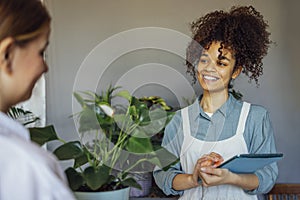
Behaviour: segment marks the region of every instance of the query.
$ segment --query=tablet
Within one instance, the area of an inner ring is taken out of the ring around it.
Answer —
[[[226,168],[235,173],[253,173],[257,170],[264,167],[265,166],[277,161],[281,160],[283,158],[283,154],[281,153],[273,153],[269,154],[241,154],[237,155],[222,163],[218,168]]]

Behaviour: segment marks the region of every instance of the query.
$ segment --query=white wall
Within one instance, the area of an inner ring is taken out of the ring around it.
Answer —
[[[185,83],[182,77],[186,77],[183,57],[169,52],[156,49],[141,49],[117,56],[111,64],[103,66],[106,52],[110,55],[127,46],[126,42],[130,45],[131,41],[122,40],[118,43],[109,43],[102,56],[92,58],[99,61],[99,68],[94,71],[80,71],[80,67],[87,56],[99,43],[118,33],[135,28],[148,27],[161,27],[175,30],[185,35],[190,35],[189,28],[189,23],[205,13],[217,9],[227,9],[233,5],[252,5],[262,12],[270,24],[271,38],[278,45],[273,45],[264,61],[264,74],[260,80],[260,87],[250,84],[241,77],[236,83],[237,87],[244,95],[245,100],[265,106],[270,112],[274,128],[278,150],[285,154],[284,160],[279,163],[280,174],[278,182],[300,182],[300,165],[299,130],[298,125],[300,117],[300,104],[299,91],[300,80],[298,76],[300,71],[297,52],[299,44],[299,15],[297,10],[300,6],[298,1],[270,0],[224,0],[154,0],[150,1],[142,0],[115,0],[111,1],[97,0],[45,0],[53,17],[52,30],[48,59],[50,69],[46,77],[47,83],[47,124],[54,124],[60,135],[67,140],[78,138],[72,119],[68,117],[73,113],[72,108],[72,95],[76,74],[80,72],[80,78],[83,78],[82,84],[88,83],[91,79],[96,78],[94,86],[98,90],[106,88],[109,83],[116,83],[133,75],[138,79],[155,79],[153,83],[148,82],[143,85],[136,84],[134,77],[130,78],[123,87],[136,85],[135,93],[139,95],[161,95],[171,104],[177,106],[181,100],[177,97],[192,93],[185,90]],[[154,69],[159,69],[156,73],[139,73],[136,69],[132,75],[130,70],[147,63],[157,63],[162,65],[153,64]],[[157,80],[161,79],[176,85],[176,92],[165,87]],[[174,76],[169,76],[174,72],[178,75],[177,79],[174,83]],[[98,69],[102,72],[101,76],[94,77]],[[145,33],[145,38],[152,37],[151,33]],[[162,74],[159,67],[168,70]],[[199,93],[199,88],[194,86],[195,91]],[[186,46],[182,46],[183,52]]]

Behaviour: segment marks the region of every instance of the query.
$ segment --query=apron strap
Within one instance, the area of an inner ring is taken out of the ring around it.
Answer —
[[[184,136],[191,136],[190,130],[190,126],[188,112],[188,107],[184,108],[181,111],[182,120],[183,126],[183,132]]]
[[[237,129],[237,134],[243,134],[244,132],[246,122],[247,118],[250,108],[251,104],[247,103],[248,102],[243,102],[243,104],[239,119],[239,121]]]
[[[184,158],[188,150],[194,142],[197,139],[191,136],[190,124],[189,119],[188,111],[188,107],[181,109],[182,122],[183,134],[183,141],[180,154],[180,159],[182,163],[180,164],[184,165],[181,159]]]

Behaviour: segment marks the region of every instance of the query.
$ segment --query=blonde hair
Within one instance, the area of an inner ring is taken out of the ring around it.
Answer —
[[[0,0],[0,41],[7,37],[11,37],[15,39],[17,45],[24,45],[37,37],[44,29],[46,25],[48,26],[51,20],[51,18],[47,10],[44,6],[40,0]]]

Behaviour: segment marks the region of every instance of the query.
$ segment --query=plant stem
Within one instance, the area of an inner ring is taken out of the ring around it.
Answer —
[[[58,138],[58,141],[63,142],[61,143],[65,144],[68,143],[64,140],[60,138]]]
[[[136,162],[126,170],[125,169],[124,173],[128,173],[129,171],[135,167],[140,163],[148,160],[146,159],[148,158],[144,158],[142,159],[141,159]]]

